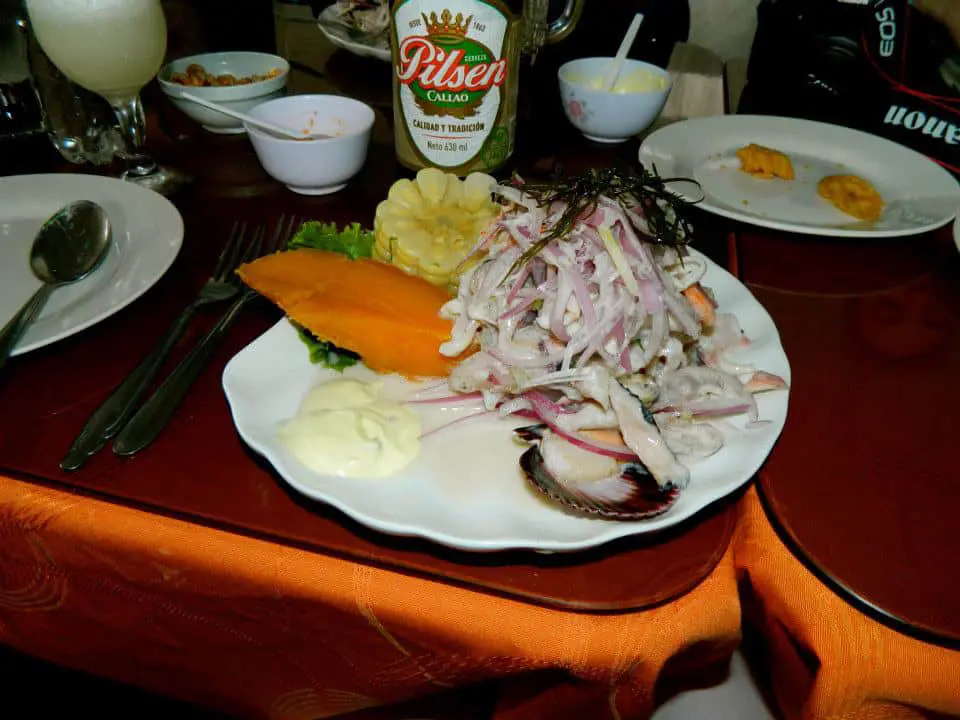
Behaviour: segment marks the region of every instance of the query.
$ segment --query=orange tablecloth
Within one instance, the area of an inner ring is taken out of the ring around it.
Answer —
[[[740,611],[731,550],[702,584],[672,604],[640,613],[594,616],[555,611],[335,559],[0,477],[0,641],[38,656],[242,716],[280,720],[314,720],[436,692],[488,678],[505,678],[498,718],[645,718],[652,712],[654,688],[669,660],[671,667],[729,656],[739,641]],[[566,679],[545,688],[538,670],[561,669]]]
[[[788,718],[862,720],[889,720],[923,718],[930,711],[960,716],[960,653],[912,639],[867,617],[829,589],[807,570],[780,540],[765,513],[755,488],[751,488],[740,504],[741,516],[734,543],[735,564],[743,585],[745,616],[757,626],[766,642],[769,669],[779,705]],[[945,602],[960,608],[960,598],[943,598]]]

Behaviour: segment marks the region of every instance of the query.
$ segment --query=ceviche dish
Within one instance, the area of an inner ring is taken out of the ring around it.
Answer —
[[[517,445],[517,483],[527,483],[548,502],[568,513],[608,520],[637,521],[668,511],[695,479],[690,469],[724,448],[720,424],[735,416],[746,434],[768,422],[759,412],[755,394],[786,392],[787,381],[763,368],[745,363],[739,355],[752,342],[705,281],[710,261],[689,247],[693,236],[686,203],[668,190],[668,182],[642,167],[638,173],[602,169],[545,183],[515,179],[503,185],[480,173],[461,179],[434,169],[421,170],[414,180],[398,180],[378,209],[371,229],[306,223],[287,249],[239,268],[245,283],[281,307],[298,330],[313,361],[341,370],[359,362],[384,377],[407,377],[409,396],[384,399],[379,381],[333,380],[309,393],[297,414],[277,430],[292,455],[316,472],[380,483],[415,459],[424,438],[481,416],[503,418]],[[449,423],[424,430],[411,410],[422,405],[476,408],[472,413],[454,413]]]

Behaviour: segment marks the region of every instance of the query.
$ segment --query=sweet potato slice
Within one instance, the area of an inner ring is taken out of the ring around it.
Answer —
[[[322,339],[359,354],[368,367],[379,372],[396,372],[408,377],[447,376],[457,360],[440,355],[439,346],[450,338],[452,322],[439,316],[440,307],[450,298],[445,290],[390,265],[369,259],[352,260],[340,254],[308,249],[300,249],[271,255],[240,267],[237,272],[246,284],[278,305],[291,319]]]

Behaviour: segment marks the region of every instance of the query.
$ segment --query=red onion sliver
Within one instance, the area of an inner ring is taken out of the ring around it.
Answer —
[[[582,434],[566,430],[557,424],[555,416],[545,415],[536,409],[517,411],[514,415],[538,421],[546,425],[555,433],[577,447],[590,452],[622,461],[638,461],[637,455],[624,446],[615,445],[590,438]]]
[[[422,440],[450,427],[468,420],[474,419],[479,417],[488,415],[495,411],[482,410],[482,411],[463,416],[432,429],[431,430],[420,435],[420,439]]]
[[[412,399],[405,401],[409,404],[437,404],[458,403],[473,400],[482,400],[482,392],[474,392],[472,393],[458,393],[451,395],[433,398]]]

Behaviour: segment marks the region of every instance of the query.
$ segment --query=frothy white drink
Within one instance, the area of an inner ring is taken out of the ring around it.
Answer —
[[[166,48],[166,23],[159,0],[27,0],[26,5],[34,32],[42,48],[58,68],[75,83],[103,96],[113,103],[121,103],[132,98],[147,84],[160,68]]]

